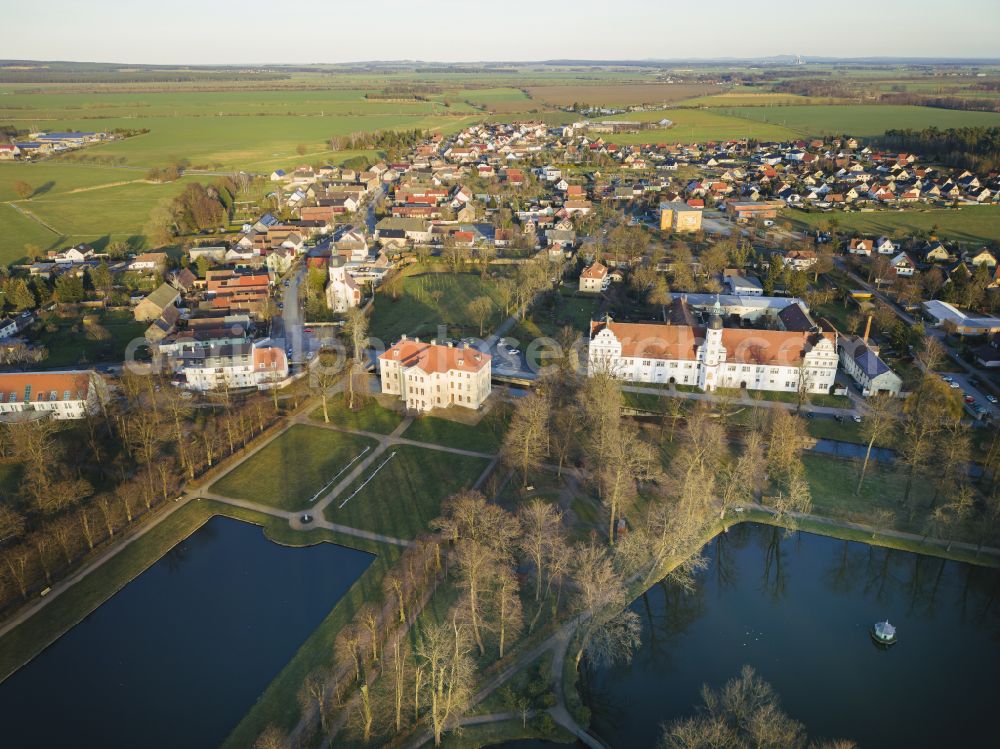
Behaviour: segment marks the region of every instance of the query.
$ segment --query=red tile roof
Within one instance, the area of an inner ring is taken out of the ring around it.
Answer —
[[[385,360],[399,361],[406,367],[416,366],[428,373],[444,373],[454,370],[477,372],[490,363],[491,356],[470,348],[458,348],[411,339],[405,339],[396,343],[378,358]]]
[[[70,392],[70,400],[87,399],[91,382],[92,371],[52,372],[21,372],[0,374],[0,402],[24,402],[26,388],[30,385],[30,400],[34,402],[51,400],[50,396],[53,391],[57,394],[55,400],[63,401],[66,390]],[[9,399],[12,392],[16,394],[13,400]]]

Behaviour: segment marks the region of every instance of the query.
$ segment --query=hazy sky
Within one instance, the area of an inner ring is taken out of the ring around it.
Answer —
[[[302,0],[284,5],[273,0],[243,0],[239,3],[198,0],[96,0],[48,0],[43,6],[3,0],[0,28],[0,58],[151,63],[302,63],[413,59],[433,61],[534,60],[561,58],[611,59],[749,57],[789,54],[840,56],[1000,57],[1000,0],[848,0],[839,3],[727,0],[700,2],[663,0],[573,0],[569,2],[476,2],[472,0]]]

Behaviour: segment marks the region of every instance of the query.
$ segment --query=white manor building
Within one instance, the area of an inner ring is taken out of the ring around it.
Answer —
[[[409,410],[423,411],[455,405],[472,409],[479,409],[491,393],[491,356],[469,347],[456,347],[404,337],[378,357],[382,393],[398,396]]]
[[[362,298],[362,293],[360,288],[353,277],[348,273],[345,261],[338,257],[334,257],[329,267],[329,280],[326,291],[328,308],[337,313],[345,313],[351,308],[359,306]]]
[[[707,327],[680,325],[617,323],[610,320],[592,322],[589,349],[589,372],[608,371],[621,380],[649,383],[672,383],[699,387],[707,392],[719,388],[798,392],[801,379],[808,393],[829,393],[836,376],[838,361],[835,333],[807,332],[724,328],[720,314],[715,314]]]

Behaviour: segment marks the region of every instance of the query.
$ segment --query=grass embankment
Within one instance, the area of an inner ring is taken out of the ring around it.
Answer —
[[[430,521],[440,515],[443,500],[460,490],[470,488],[488,464],[489,460],[400,444],[391,448],[377,458],[325,511],[326,519],[332,522],[403,539],[411,539],[427,529]],[[346,499],[348,503],[342,508],[338,506]]]
[[[374,448],[375,441],[361,436],[299,424],[295,424],[255,454],[252,459],[243,463],[211,485],[210,491],[221,495],[250,500],[280,509],[293,511],[307,508],[311,499],[367,447]]]

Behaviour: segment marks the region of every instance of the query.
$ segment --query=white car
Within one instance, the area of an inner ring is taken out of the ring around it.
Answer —
[[[992,404],[996,404],[999,402],[998,401],[997,397],[991,394],[987,394],[989,395],[986,395],[986,399]]]
[[[960,387],[959,383],[958,383],[954,381],[948,381],[949,387],[953,389],[959,389]]]
[[[953,378],[949,376],[941,376],[941,378],[944,382],[948,383],[952,383],[953,382]]]
[[[852,418],[855,423],[861,423],[862,419],[860,415],[856,414],[855,413],[852,417]]]
[[[511,347],[508,347],[506,350],[507,354],[513,357],[514,356],[518,356],[520,353],[519,349]]]

